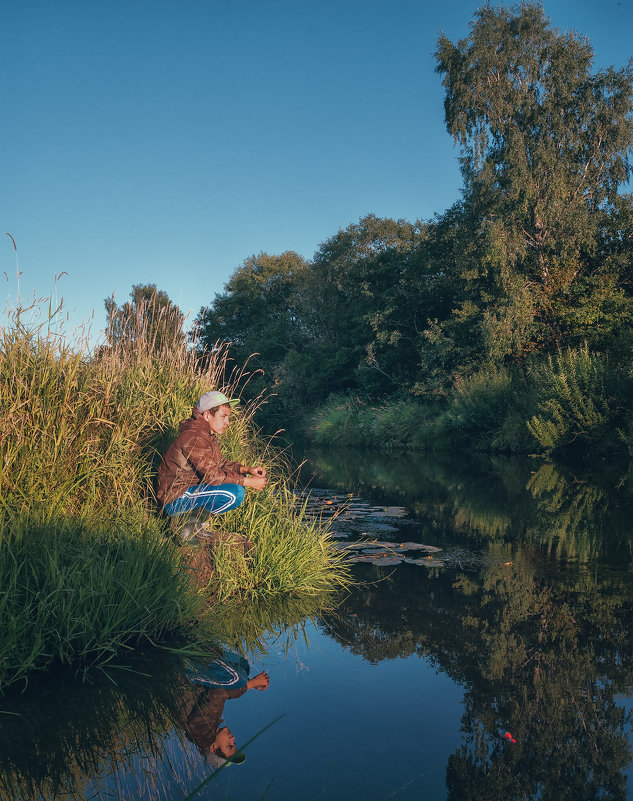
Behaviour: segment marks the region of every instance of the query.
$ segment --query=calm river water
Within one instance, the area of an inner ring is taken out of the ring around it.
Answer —
[[[246,761],[214,773],[186,732],[189,710],[179,668],[168,654],[149,654],[131,670],[94,671],[81,679],[61,676],[0,703],[0,797],[25,801],[38,798],[287,800],[392,799],[511,801],[522,799],[633,799],[631,712],[633,693],[633,498],[630,478],[606,461],[571,470],[527,459],[408,456],[376,459],[364,452],[308,451],[301,479],[310,489],[311,513],[329,517],[341,548],[362,541],[363,548],[351,548],[357,584],[332,615],[270,635],[265,653],[252,654],[250,676],[266,670],[271,677],[268,690],[251,689],[233,698],[209,693],[239,745],[245,745]],[[189,687],[194,696],[209,691]]]

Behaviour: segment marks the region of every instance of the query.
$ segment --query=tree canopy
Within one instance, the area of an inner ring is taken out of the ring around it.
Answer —
[[[292,252],[255,255],[243,263],[197,319],[203,347],[230,341],[230,353],[238,362],[258,353],[253,361],[266,375],[251,385],[253,391],[266,387],[276,393],[281,415],[312,408],[332,394],[353,393],[374,397],[415,395],[430,400],[446,397],[459,380],[487,366],[524,365],[535,356],[553,354],[566,345],[625,351],[633,339],[633,196],[619,193],[631,175],[633,144],[633,61],[624,67],[595,70],[593,49],[585,36],[552,28],[539,3],[523,3],[513,8],[484,5],[476,11],[468,36],[454,43],[442,34],[437,42],[436,67],[445,88],[445,126],[459,148],[463,182],[462,198],[430,220],[411,222],[368,214],[324,240],[310,261]]]
[[[446,128],[460,147],[465,200],[483,233],[485,247],[478,257],[492,268],[508,315],[516,314],[518,306],[533,315],[540,328],[540,336],[528,325],[525,337],[549,342],[560,337],[557,301],[594,266],[591,259],[597,247],[602,217],[617,201],[617,190],[631,175],[630,153],[633,146],[633,62],[618,71],[612,67],[592,73],[593,51],[588,40],[573,32],[563,33],[551,27],[540,4],[524,3],[514,9],[486,4],[477,11],[468,37],[454,44],[441,35],[436,52],[437,71],[444,76]],[[503,326],[498,324],[494,333],[500,336]]]
[[[214,300],[208,307],[202,307],[196,319],[194,329],[201,355],[220,343],[230,345],[230,357],[240,366],[248,363],[254,374],[245,390],[246,394],[259,394],[264,388],[282,395],[281,402],[289,395],[294,395],[295,389],[283,380],[284,363],[297,361],[297,354],[303,353],[307,336],[303,296],[308,263],[304,258],[290,250],[279,255],[259,254],[246,259],[225,285],[224,292],[216,294]]]

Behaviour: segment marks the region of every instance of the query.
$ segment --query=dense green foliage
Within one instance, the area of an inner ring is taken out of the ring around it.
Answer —
[[[464,185],[460,200],[430,221],[412,223],[367,215],[324,241],[310,262],[293,253],[249,258],[198,318],[206,349],[227,341],[238,362],[253,353],[263,373],[252,386],[253,396],[266,385],[278,395],[259,418],[267,426],[289,426],[334,396],[326,409],[336,409],[345,395],[350,407],[390,408],[395,422],[404,400],[421,403],[420,416],[433,422],[435,441],[470,440],[475,446],[514,450],[565,449],[569,443],[596,444],[600,436],[585,436],[585,410],[593,404],[602,429],[630,430],[630,368],[633,339],[633,196],[618,193],[630,177],[633,140],[633,65],[593,71],[593,48],[585,37],[551,28],[540,4],[524,3],[513,9],[483,5],[476,13],[468,36],[454,44],[441,35],[436,52],[437,71],[444,79],[446,128],[460,150]],[[542,391],[547,371],[558,370],[562,382],[575,380],[573,372],[585,360],[617,377],[607,387],[583,380],[566,402],[577,407],[567,412],[555,411],[556,400]],[[553,423],[559,433],[545,436],[548,415],[563,414],[569,423]],[[362,424],[367,433],[381,424]]]
[[[633,375],[629,365],[612,363],[606,355],[591,353],[586,345],[542,357],[533,357],[522,366],[488,363],[467,375],[456,377],[451,393],[444,403],[431,405],[415,400],[393,400],[379,404],[357,398],[331,397],[306,423],[307,432],[315,443],[360,446],[370,443],[377,447],[394,449],[468,446],[475,449],[500,452],[576,454],[606,452],[633,453],[632,424]]]
[[[143,641],[162,641],[184,631],[202,610],[202,598],[198,597],[190,584],[188,572],[178,550],[154,527],[121,517],[106,526],[85,526],[70,519],[26,524],[13,521],[4,526],[0,543],[0,580],[3,588],[0,604],[0,690],[54,664],[103,663],[116,658],[124,647]]]

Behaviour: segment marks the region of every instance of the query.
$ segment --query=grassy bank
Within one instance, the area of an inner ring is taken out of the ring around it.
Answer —
[[[0,688],[28,679],[34,672],[47,668],[50,664],[103,663],[116,659],[122,648],[143,641],[161,641],[177,632],[185,632],[192,618],[200,611],[201,601],[189,583],[187,570],[180,568],[180,552],[148,526],[132,521],[114,520],[106,527],[95,524],[87,527],[71,519],[52,522],[20,524],[15,520],[3,530],[0,552],[0,579],[2,586],[0,605]]]
[[[257,546],[250,559],[220,552],[206,593],[200,590],[181,548],[168,536],[154,499],[154,472],[160,455],[197,398],[207,390],[220,387],[233,396],[247,377],[244,372],[227,374],[225,352],[217,351],[201,366],[182,338],[160,343],[144,321],[152,315],[140,313],[135,330],[124,340],[90,354],[81,343],[72,344],[53,319],[38,320],[18,309],[0,334],[0,585],[3,589],[0,614],[0,689],[54,662],[99,662],[110,659],[125,645],[166,639],[190,629],[191,620],[203,618],[210,593],[215,599],[326,595],[347,581],[338,553],[325,532],[305,521],[287,482],[286,468],[269,445],[252,432],[253,404],[238,410],[222,444],[228,457],[248,463],[265,463],[272,478],[263,494],[248,493],[244,507],[220,519],[222,527],[245,534]]]
[[[313,442],[322,445],[368,446],[385,449],[423,449],[465,447],[494,452],[556,454],[562,456],[576,454],[633,455],[633,375],[629,357],[616,359],[605,354],[592,352],[586,347],[561,349],[555,356],[535,357],[524,367],[489,364],[468,375],[457,377],[448,396],[440,399],[400,399],[371,402],[355,397],[333,397],[306,424],[307,434]]]

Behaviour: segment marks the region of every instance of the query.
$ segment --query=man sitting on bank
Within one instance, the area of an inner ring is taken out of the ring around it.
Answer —
[[[166,451],[158,471],[157,497],[167,515],[173,517],[197,510],[212,514],[218,514],[237,508],[244,500],[246,486],[261,492],[267,482],[266,470],[261,466],[249,467],[223,458],[217,438],[228,428],[232,408],[240,401],[236,399],[229,400],[222,392],[210,391],[201,396],[190,417],[180,423],[178,436]]]

